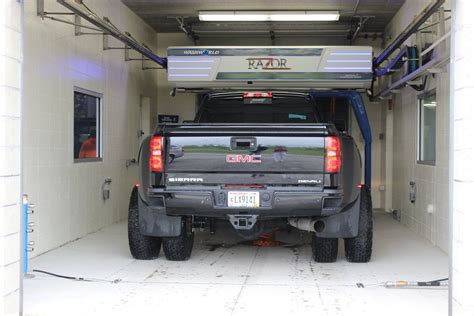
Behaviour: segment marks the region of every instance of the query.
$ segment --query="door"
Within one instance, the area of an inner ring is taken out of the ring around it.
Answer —
[[[141,144],[144,138],[151,134],[150,121],[150,106],[151,100],[150,98],[145,96],[141,96],[140,108],[139,115],[139,129],[137,134],[138,136],[138,146],[140,147]]]

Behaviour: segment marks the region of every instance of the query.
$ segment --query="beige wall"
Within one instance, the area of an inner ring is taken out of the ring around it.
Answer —
[[[440,247],[443,251],[448,251],[448,150],[449,130],[448,126],[449,112],[449,67],[444,67],[443,72],[429,77],[428,85],[425,91],[436,90],[437,96],[436,123],[436,166],[417,164],[417,154],[418,96],[423,92],[418,92],[409,87],[404,88],[400,93],[393,95],[393,113],[389,113],[386,123],[388,127],[393,123],[393,130],[387,130],[387,135],[393,143],[393,148],[387,148],[387,156],[393,155],[393,187],[391,188],[392,204],[387,203],[386,208],[401,210],[401,220],[403,224]],[[386,30],[387,36],[394,39],[408,24],[430,1],[407,1],[391,22]],[[416,182],[417,198],[415,203],[409,202],[410,181]],[[411,45],[415,45],[415,40],[412,36],[407,42]],[[427,212],[433,206],[434,213]],[[445,24],[449,30],[449,22]]]
[[[87,234],[126,217],[130,192],[137,177],[137,165],[126,168],[125,160],[137,156],[139,119],[139,108],[141,96],[151,97],[151,104],[156,104],[156,70],[142,70],[140,61],[125,62],[123,50],[103,51],[102,36],[92,35],[74,36],[73,26],[47,20],[42,21],[36,14],[36,1],[25,1],[24,134],[24,192],[30,194],[30,201],[36,205],[36,212],[32,219],[35,223],[35,231],[30,238],[36,242],[35,251],[30,255],[35,256],[67,242]],[[103,162],[73,163],[73,91],[75,86],[103,94]],[[148,44],[152,50],[156,49],[156,33],[119,1],[89,0],[86,4],[101,16],[108,16],[119,29],[130,32],[140,41]],[[110,200],[102,201],[101,185],[106,177],[112,177]],[[55,0],[45,0],[46,11],[59,12],[65,11]],[[111,38],[110,46],[124,45]],[[136,52],[130,52],[136,58],[140,57]]]

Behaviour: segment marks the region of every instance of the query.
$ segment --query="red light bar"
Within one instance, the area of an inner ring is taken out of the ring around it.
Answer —
[[[272,98],[272,92],[244,92],[243,94],[243,98]]]
[[[341,150],[340,141],[338,137],[334,136],[330,136],[325,138],[325,147],[326,151],[325,160],[325,169],[327,173],[337,173],[340,171],[341,163]]]
[[[150,159],[149,163],[150,167],[150,171],[155,172],[162,172],[163,170],[163,137],[161,136],[154,136],[151,138],[150,145]]]

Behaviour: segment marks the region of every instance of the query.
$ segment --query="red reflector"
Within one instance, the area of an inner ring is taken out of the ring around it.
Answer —
[[[325,171],[328,173],[336,173],[340,171],[341,161],[341,156],[340,141],[338,137],[334,136],[330,136],[325,138],[325,147],[326,151],[325,160]]]
[[[358,189],[362,189],[363,185],[364,184],[358,184],[357,187]]]
[[[272,98],[272,92],[244,92],[243,94],[243,98]]]
[[[163,170],[163,153],[162,148],[163,150],[163,137],[161,136],[154,136],[151,138],[150,145],[150,170],[154,172],[162,172]]]

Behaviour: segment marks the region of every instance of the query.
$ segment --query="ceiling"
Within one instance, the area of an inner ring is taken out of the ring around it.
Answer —
[[[237,36],[242,34],[263,35],[268,36],[269,33],[293,35],[315,34],[323,36],[341,36],[350,38],[354,33],[362,17],[368,17],[362,27],[358,32],[358,36],[364,33],[379,33],[383,31],[387,24],[406,0],[240,0],[236,1],[232,0],[121,0],[127,6],[158,32],[173,32],[186,31],[191,37],[214,36],[221,34],[233,34]],[[232,22],[200,22],[197,16],[199,11],[224,11],[227,10],[256,10],[267,11],[284,10],[288,11],[297,10],[335,10],[341,12],[340,20],[336,22]]]

